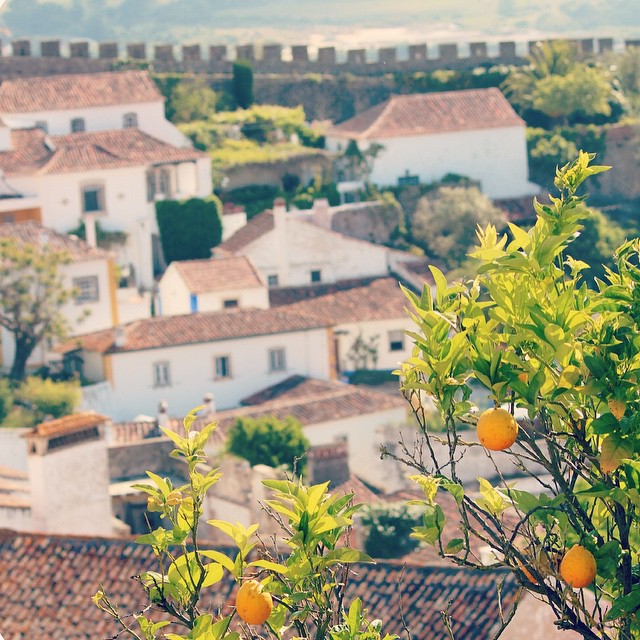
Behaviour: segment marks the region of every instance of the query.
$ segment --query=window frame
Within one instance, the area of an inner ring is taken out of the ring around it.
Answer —
[[[99,279],[97,275],[87,275],[72,278],[72,287],[80,292],[75,298],[75,305],[95,303],[100,301],[100,296]],[[83,287],[82,282],[86,283],[90,283],[88,287]],[[95,292],[93,294],[92,288]]]
[[[267,282],[268,288],[274,288],[279,286],[279,281],[278,274],[269,274],[267,277]]]
[[[239,301],[236,297],[232,299],[224,299],[223,302],[223,309],[234,309],[239,308]]]
[[[171,385],[171,376],[170,361],[158,361],[153,363],[153,388],[170,387]]]
[[[86,121],[84,117],[77,117],[71,119],[70,123],[70,127],[71,133],[86,132]]]
[[[395,329],[397,330],[388,330],[388,339],[389,351],[392,352],[404,351],[405,347],[405,338],[406,336],[403,330]]]
[[[128,112],[123,115],[123,129],[132,128],[138,128],[138,114],[135,112]]]
[[[321,283],[322,281],[322,270],[320,269],[312,269],[310,272],[310,277],[311,283]]]
[[[287,371],[286,351],[285,347],[276,347],[268,350],[268,362],[269,372],[272,373]]]
[[[227,380],[232,378],[233,376],[231,364],[231,356],[228,354],[214,356],[214,380]],[[223,364],[223,366],[219,368],[219,364]]]
[[[81,206],[83,214],[101,213],[105,213],[105,188],[103,183],[92,183],[81,186]],[[87,201],[86,197],[89,192],[95,192],[96,196],[96,204],[97,208],[87,208]]]

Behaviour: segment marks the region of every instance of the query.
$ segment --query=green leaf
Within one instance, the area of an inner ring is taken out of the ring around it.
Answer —
[[[479,506],[495,516],[499,516],[505,509],[511,506],[508,500],[484,478],[478,478],[482,498],[478,498],[476,502]]]
[[[454,538],[448,542],[444,549],[445,553],[451,554],[455,554],[459,552],[464,548],[465,542],[462,538]]]
[[[199,552],[202,556],[213,560],[221,565],[225,568],[230,572],[233,573],[234,569],[234,563],[232,559],[223,553],[215,550],[203,550]]]
[[[273,572],[285,575],[287,574],[289,570],[286,566],[273,562],[265,560],[255,560],[257,561],[250,562],[247,566],[263,568]]]
[[[374,563],[375,561],[367,554],[359,550],[345,547],[343,547],[332,550],[325,554],[324,559],[327,564],[337,562],[346,564],[362,562],[363,563]]]
[[[220,564],[214,563],[210,563],[205,566],[205,570],[206,574],[202,587],[208,587],[218,582],[222,579],[224,573],[223,568]]]
[[[617,597],[605,617],[605,620],[609,621],[617,619],[624,616],[627,616],[636,611],[640,606],[640,585],[634,585],[634,586],[631,592],[625,596]]]

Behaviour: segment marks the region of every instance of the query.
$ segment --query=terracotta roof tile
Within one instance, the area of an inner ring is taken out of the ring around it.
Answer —
[[[335,324],[363,321],[384,320],[408,317],[405,308],[409,305],[395,278],[378,278],[363,285],[345,289],[328,287],[326,295],[322,295],[322,289],[315,291],[313,287],[306,287],[287,289],[283,293],[274,291],[272,297],[272,304],[287,300],[286,308],[299,313],[308,314]]]
[[[47,438],[74,433],[92,427],[98,426],[109,420],[106,416],[92,412],[83,412],[66,416],[38,424],[32,431],[28,432],[28,437],[40,437]]]
[[[524,126],[524,122],[515,112],[498,88],[468,90],[392,96],[387,100],[328,130],[327,136],[343,137],[357,139],[375,139],[436,133],[513,126]]]
[[[252,217],[248,222],[229,238],[224,242],[219,245],[217,249],[231,253],[239,251],[261,237],[266,233],[274,229],[274,219],[272,211],[264,211]]]
[[[177,261],[171,262],[183,278],[191,293],[198,294],[232,289],[234,290],[252,288],[265,287],[266,285],[262,277],[248,257],[240,256],[229,256],[217,258],[199,260]]]
[[[12,238],[22,244],[32,244],[37,245],[45,239],[48,246],[56,252],[66,252],[72,260],[77,262],[111,257],[110,253],[97,247],[92,247],[79,238],[57,232],[42,226],[32,221],[27,221],[20,223],[6,223],[0,224],[0,237]]]
[[[135,128],[115,130],[77,133],[61,136],[49,136],[39,129],[19,129],[11,132],[12,140],[12,150],[0,152],[0,169],[8,174],[59,174],[102,169],[108,169],[178,162],[191,162],[207,156],[203,152],[187,147],[175,147],[152,137]]]
[[[135,321],[124,326],[125,345],[117,347],[115,343],[116,329],[109,329],[76,337],[60,346],[57,351],[67,352],[78,348],[103,353],[118,353],[209,342],[314,329],[329,326],[324,319],[313,318],[282,308],[276,309],[237,309],[218,312],[206,312],[181,315],[156,317]]]
[[[144,71],[123,71],[86,74],[58,75],[47,77],[35,77],[4,80],[0,86],[0,113],[23,113],[43,111],[62,110],[157,101],[162,101],[163,97],[148,73]]]
[[[119,627],[93,605],[90,599],[101,583],[125,615],[140,610],[146,601],[142,589],[131,577],[156,566],[152,549],[129,540],[95,539],[14,533],[0,530],[0,610],[2,614],[2,632],[7,640],[46,638],[64,638],[68,640],[91,640],[113,636],[120,631]],[[347,587],[346,602],[360,596],[372,617],[382,619],[384,632],[404,636],[400,614],[401,601],[405,621],[414,638],[440,640],[449,638],[439,614],[453,600],[450,611],[454,636],[462,638],[491,638],[499,626],[498,613],[495,605],[498,586],[503,580],[502,604],[506,614],[514,605],[516,583],[512,574],[498,571],[477,572],[442,566],[401,566],[386,561],[373,565],[356,565]],[[202,610],[211,610],[233,600],[235,583],[225,571],[224,579],[208,592]]]

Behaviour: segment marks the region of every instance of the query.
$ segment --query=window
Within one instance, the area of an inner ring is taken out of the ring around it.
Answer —
[[[389,342],[389,351],[400,351],[404,350],[404,332],[400,330],[394,330],[388,332]]]
[[[190,294],[190,310],[193,314],[194,313],[198,311],[198,298],[197,294]]]
[[[99,293],[98,276],[86,276],[73,279],[73,287],[76,291],[76,295],[75,300],[76,304],[80,304],[92,302],[97,302],[99,299]]]
[[[166,198],[170,196],[170,178],[168,169],[155,167],[151,169],[147,172],[147,196],[149,202],[160,199]]]
[[[278,348],[269,350],[269,371],[273,372],[278,371],[286,371],[286,356],[284,348]]]
[[[35,128],[40,129],[47,134],[48,130],[48,126],[46,121],[36,121],[35,124]]]
[[[236,308],[239,306],[238,300],[236,299],[228,299],[223,301],[223,306],[225,309]]]
[[[131,112],[129,113],[125,113],[123,117],[123,128],[136,128],[138,125],[137,113]]]
[[[75,118],[71,120],[71,132],[83,132],[86,130],[85,126],[85,122],[84,118]]]
[[[82,188],[82,207],[84,213],[100,212],[104,211],[104,187],[100,185],[88,185]]]
[[[321,282],[321,270],[312,270],[311,273],[311,282],[314,283]]]
[[[215,379],[231,378],[230,356],[216,356],[215,359]]]
[[[268,275],[267,280],[268,286],[271,287],[277,287],[278,285],[278,275],[276,274],[271,274],[273,275]]]
[[[171,386],[170,377],[170,366],[169,362],[158,362],[153,365],[154,383],[154,387]]]

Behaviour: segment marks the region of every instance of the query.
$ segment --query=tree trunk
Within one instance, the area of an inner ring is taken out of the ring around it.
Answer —
[[[12,379],[20,381],[25,377],[27,361],[34,349],[35,345],[30,336],[15,336],[15,353],[12,368],[9,375]]]

